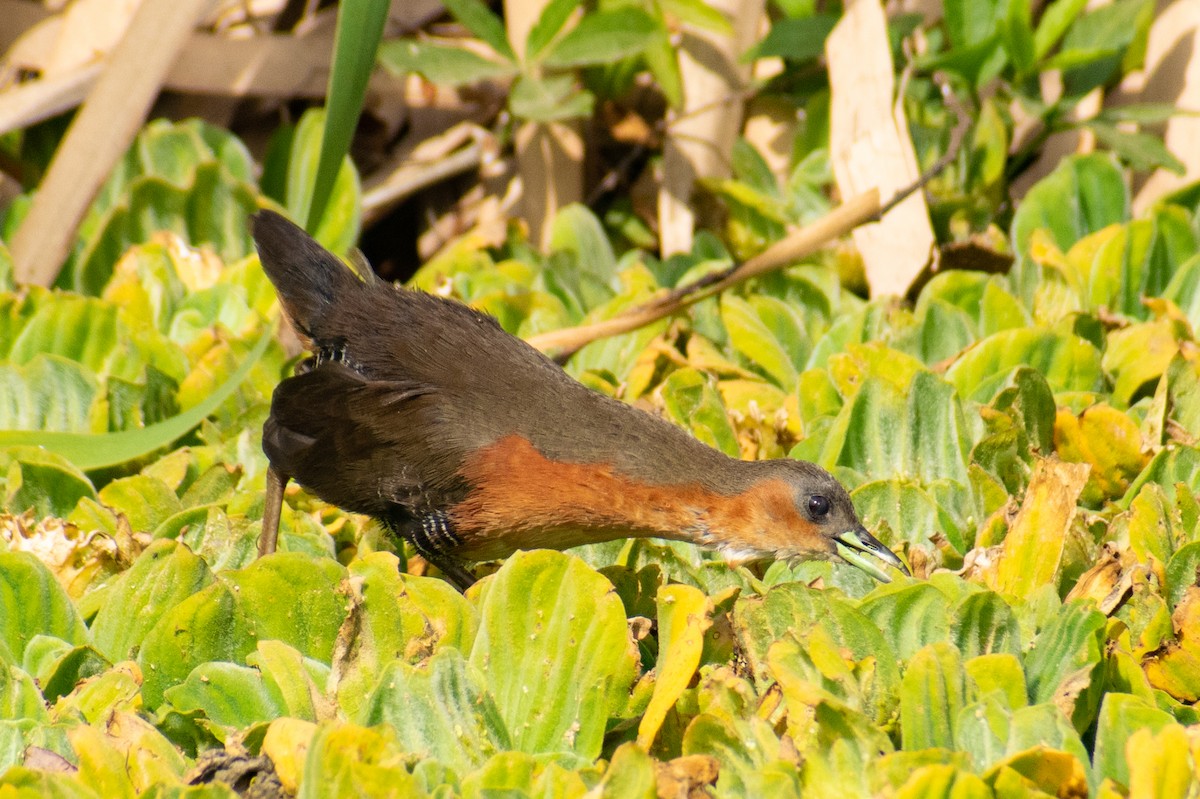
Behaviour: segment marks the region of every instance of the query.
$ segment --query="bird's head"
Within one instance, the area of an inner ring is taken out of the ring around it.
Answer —
[[[811,463],[789,459],[756,462],[757,479],[743,495],[740,524],[734,524],[746,532],[746,539],[724,547],[733,553],[759,554],[781,559],[839,558],[854,565],[883,582],[891,582],[884,565],[894,567],[906,575],[910,573],[899,557],[868,532],[859,519],[849,495],[843,486],[827,471]]]

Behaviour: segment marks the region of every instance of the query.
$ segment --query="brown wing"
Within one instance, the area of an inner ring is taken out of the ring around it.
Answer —
[[[411,382],[369,380],[344,364],[333,362],[281,382],[274,392],[270,417],[264,426],[263,447],[273,466],[326,501],[348,510],[385,518],[414,513],[460,498],[464,490],[453,453],[439,447],[430,435],[437,425],[431,424],[430,411],[438,402],[435,388]]]

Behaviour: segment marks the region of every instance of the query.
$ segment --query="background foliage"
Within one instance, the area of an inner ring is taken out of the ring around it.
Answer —
[[[1200,227],[1194,190],[1182,190],[1134,216],[1130,187],[1141,171],[1178,163],[1153,134],[1116,123],[1162,119],[1166,109],[1111,110],[1078,124],[1068,112],[1085,95],[1136,68],[1154,5],[1122,0],[1086,13],[1082,2],[1055,0],[1035,16],[1025,3],[947,3],[943,22],[894,18],[893,36],[925,35],[903,94],[921,164],[932,164],[949,148],[951,119],[931,75],[943,69],[974,119],[966,144],[928,189],[942,256],[970,244],[1010,270],[943,269],[904,298],[864,298],[855,251],[843,244],[642,329],[587,345],[565,367],[588,386],[655,410],[731,456],[812,459],[842,479],[867,525],[911,564],[916,577],[881,586],[847,566],[820,561],[736,569],[692,545],[644,541],[515,554],[464,596],[423,571],[372,522],[334,510],[294,488],[285,502],[280,554],[255,560],[266,463],[258,441],[273,387],[296,360],[274,337],[275,297],[254,256],[245,218],[260,203],[307,214],[323,124],[316,110],[276,133],[259,169],[236,135],[200,120],[150,122],[94,203],[54,290],[14,286],[5,249],[0,258],[0,626],[0,791],[39,796],[225,796],[252,779],[294,795],[652,796],[705,787],[715,796],[1182,796],[1200,793],[1200,500]],[[810,110],[782,182],[748,140],[735,146],[732,177],[707,186],[726,212],[722,226],[700,232],[692,252],[660,261],[643,249],[653,232],[626,197],[560,211],[544,254],[513,223],[500,244],[464,235],[419,269],[410,284],[472,302],[522,337],[607,317],[755,252],[831,206],[821,43],[837,16],[802,2],[779,3],[753,57],[784,56],[787,68],[759,90]],[[577,117],[629,92],[647,71],[670,106],[680,81],[662,46],[676,20],[719,27],[725,20],[698,2],[604,5],[568,22],[571,3],[551,2],[518,60],[492,11],[471,0],[446,3],[466,33],[452,43],[390,39],[380,53],[385,66],[449,83],[513,77],[506,111],[519,121]],[[345,253],[359,237],[361,187],[347,161],[314,228],[325,245]],[[1012,207],[1008,190],[1054,130],[1089,126],[1101,148],[1066,158]],[[1032,108],[1046,134],[1013,149],[1013,103]],[[1067,88],[1054,104],[1037,99],[1038,75],[1055,70]],[[44,129],[5,140],[11,156],[32,159]],[[4,236],[20,226],[26,196],[5,207]]]

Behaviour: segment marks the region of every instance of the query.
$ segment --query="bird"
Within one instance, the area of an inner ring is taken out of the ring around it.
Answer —
[[[688,541],[716,550],[734,562],[758,559],[844,559],[887,583],[886,565],[908,575],[904,562],[865,529],[845,488],[823,467],[793,458],[747,461],[726,456],[661,417],[582,386],[547,356],[504,330],[495,319],[458,301],[395,285],[353,270],[281,214],[263,208],[252,217],[252,234],[260,260],[288,319],[311,355],[275,387],[261,442],[269,464],[260,556],[275,551],[284,486],[292,479],[330,505],[376,518],[464,591],[475,580],[468,563],[505,558],[517,550],[556,549],[632,537]]]

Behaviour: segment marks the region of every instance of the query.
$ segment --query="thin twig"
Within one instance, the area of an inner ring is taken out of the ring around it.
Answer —
[[[693,304],[721,292],[738,283],[797,261],[858,226],[880,218],[913,193],[920,190],[957,158],[970,126],[970,116],[953,91],[945,74],[937,73],[933,76],[947,105],[955,115],[956,121],[946,153],[914,183],[895,193],[883,206],[875,189],[849,200],[813,224],[798,230],[747,261],[666,292],[642,305],[603,321],[539,334],[528,339],[528,343],[562,361],[588,343],[608,337],[625,333],[676,313]]]
[[[716,279],[706,279],[671,292],[610,319],[590,324],[548,332],[527,339],[531,345],[560,359],[565,358],[590,342],[630,331],[678,312],[690,305],[745,280],[796,261],[817,250],[829,241],[878,216],[879,206],[878,192],[873,189],[836,208],[817,222],[798,230],[748,261],[716,275]]]
[[[913,183],[895,194],[883,207],[880,214],[881,217],[913,193],[924,188],[930,181],[936,177],[957,158],[970,128],[971,118],[968,112],[952,89],[948,77],[945,73],[938,71],[933,74],[933,80],[941,92],[944,102],[956,117],[955,127],[951,130],[950,141],[946,151],[938,160]]]

